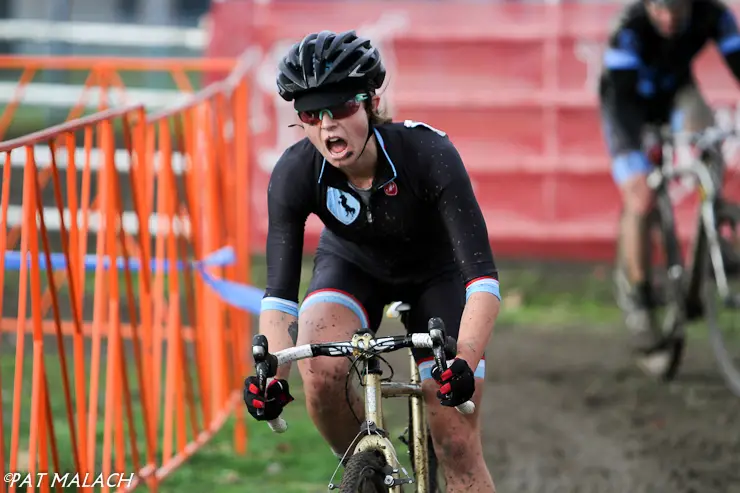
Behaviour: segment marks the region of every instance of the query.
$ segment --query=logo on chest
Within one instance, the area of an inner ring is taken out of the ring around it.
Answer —
[[[354,222],[360,214],[360,203],[354,196],[344,191],[332,187],[328,187],[327,192],[326,204],[327,208],[332,215],[343,224],[348,225]]]

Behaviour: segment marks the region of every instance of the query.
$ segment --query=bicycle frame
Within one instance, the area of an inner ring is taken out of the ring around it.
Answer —
[[[669,282],[674,286],[680,287],[684,293],[676,293],[684,302],[678,309],[684,311],[685,302],[697,302],[700,298],[701,283],[704,273],[704,260],[708,252],[715,273],[715,278],[720,294],[725,299],[729,299],[729,289],[720,248],[715,218],[716,207],[721,203],[721,193],[723,181],[724,167],[713,169],[700,158],[692,157],[690,164],[672,166],[673,151],[666,154],[665,150],[676,151],[673,139],[661,135],[664,151],[664,159],[660,168],[656,168],[648,177],[648,184],[656,193],[656,207],[660,213],[668,265]],[[668,183],[672,180],[685,176],[692,176],[697,179],[701,202],[698,213],[697,230],[694,241],[691,257],[691,266],[688,276],[684,279],[684,265],[675,225],[673,207],[668,191]],[[723,159],[715,159],[716,163],[723,163]],[[716,152],[707,148],[705,152]]]
[[[350,446],[354,454],[371,449],[381,451],[391,471],[386,471],[385,482],[391,493],[400,493],[400,485],[414,481],[398,477],[400,465],[393,445],[383,427],[382,397],[407,396],[412,399],[412,428],[414,432],[414,456],[418,486],[416,490],[423,493],[428,486],[428,440],[425,418],[425,408],[419,372],[412,354],[410,358],[412,379],[409,383],[381,382],[382,375],[378,355],[385,352],[408,348],[421,348],[432,349],[436,365],[440,368],[447,368],[447,352],[454,356],[457,352],[455,340],[445,335],[444,324],[440,318],[432,318],[429,322],[429,334],[415,333],[406,335],[375,338],[371,333],[357,333],[348,341],[313,344],[307,344],[279,351],[275,354],[269,354],[267,338],[259,333],[253,337],[253,354],[260,392],[264,392],[268,378],[275,376],[278,366],[294,361],[318,356],[341,357],[355,356],[362,361],[366,418],[357,437]],[[267,421],[272,430],[281,433],[287,429],[287,424],[282,417]],[[476,410],[473,401],[467,401],[455,407],[462,414],[471,414]]]
[[[361,432],[368,432],[360,438],[355,448],[355,453],[370,449],[382,450],[387,462],[393,469],[393,475],[397,480],[400,466],[394,446],[386,434],[384,428],[385,424],[382,409],[382,398],[397,397],[407,397],[411,399],[411,418],[414,442],[409,444],[413,449],[416,491],[420,493],[426,493],[429,484],[428,477],[427,429],[426,424],[425,406],[418,367],[409,349],[409,355],[411,375],[410,382],[381,382],[382,372],[377,357],[373,356],[364,360],[364,368],[365,410],[366,422]],[[352,340],[354,346],[361,339],[365,347],[369,347],[374,337],[370,334],[355,334]],[[391,493],[400,493],[400,485],[389,488]],[[373,426],[380,429],[379,433],[369,433]]]

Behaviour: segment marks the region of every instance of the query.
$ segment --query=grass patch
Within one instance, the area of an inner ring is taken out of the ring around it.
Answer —
[[[272,491],[284,493],[322,493],[327,491],[327,485],[337,465],[337,461],[307,415],[305,408],[305,398],[299,377],[292,377],[291,382],[291,392],[297,400],[284,410],[284,416],[290,427],[284,434],[275,434],[264,424],[250,421],[248,455],[236,456],[231,445],[233,429],[233,420],[229,421],[211,441],[185,464],[164,481],[161,492],[188,491],[207,491],[215,486],[220,493],[233,493],[249,491]],[[396,450],[410,472],[405,446],[395,438],[403,429],[396,426],[392,435]],[[400,414],[390,412],[386,415],[397,423],[402,423]],[[337,485],[341,478],[341,469],[333,479]]]
[[[300,493],[326,491],[326,485],[336,465],[330,450],[311,422],[305,410],[305,400],[303,389],[293,378],[292,393],[297,400],[285,409],[284,416],[289,424],[289,430],[282,435],[274,434],[265,424],[249,421],[248,455],[244,456],[235,455],[232,445],[234,421],[230,420],[208,444],[165,480],[160,491],[209,491],[215,487],[219,492],[230,493],[249,491],[284,491],[288,493]]]

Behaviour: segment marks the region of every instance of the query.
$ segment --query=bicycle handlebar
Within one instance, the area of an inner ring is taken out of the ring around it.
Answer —
[[[432,349],[437,368],[447,368],[447,358],[456,356],[456,342],[453,338],[446,336],[442,319],[432,317],[429,321],[429,333],[417,333],[401,336],[390,336],[371,339],[365,348],[365,340],[307,344],[282,350],[273,354],[269,353],[267,338],[260,334],[253,336],[253,355],[260,394],[264,393],[268,379],[275,376],[279,366],[296,361],[318,356],[339,357],[353,356],[359,349],[364,356],[377,355],[406,348],[421,348]],[[287,422],[281,417],[266,422],[275,433],[282,433],[287,430]],[[472,414],[475,410],[475,404],[470,400],[455,407],[461,414]],[[264,409],[258,409],[256,414],[263,415]]]
[[[736,133],[735,129],[725,130],[721,129],[715,126],[712,126],[702,131],[692,133],[689,138],[689,143],[702,150],[706,150],[722,142],[730,136],[734,136]]]
[[[668,166],[663,166],[654,170],[648,177],[648,185],[655,190],[664,180],[671,180],[684,176],[694,176],[699,180],[708,200],[713,200],[717,187],[713,176],[702,159],[692,159],[690,163]],[[696,149],[701,153],[712,150],[719,150],[715,147],[722,143],[726,138],[738,134],[734,129],[726,130],[713,126],[701,131],[689,133],[684,142]]]

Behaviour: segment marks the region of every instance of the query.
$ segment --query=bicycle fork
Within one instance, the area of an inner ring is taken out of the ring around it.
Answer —
[[[415,492],[420,493],[428,492],[430,483],[429,479],[428,434],[424,396],[421,390],[421,377],[415,358],[409,349],[410,373],[410,385],[415,391],[410,392],[412,431],[413,441],[407,445],[413,449],[413,457],[415,476],[413,480],[398,477],[400,467],[395,449],[389,439],[384,435],[382,419],[380,392],[382,388],[380,379],[381,375],[372,371],[374,361],[377,365],[377,360],[370,360],[365,378],[366,402],[366,421],[365,425],[367,434],[362,437],[356,448],[356,453],[365,450],[372,449],[382,451],[395,479],[395,485],[389,487],[390,493],[400,493],[400,485],[407,483],[416,483]]]
[[[381,452],[386,460],[385,483],[389,488],[389,493],[401,493],[401,485],[409,481],[400,478],[398,473],[401,466],[398,460],[395,449],[384,428],[382,408],[382,402],[381,373],[378,359],[372,358],[367,361],[366,372],[364,376],[365,402],[365,421],[358,436],[359,440],[355,449],[354,454],[369,450],[375,450]]]
[[[694,267],[691,285],[689,292],[692,297],[698,297],[702,279],[704,274],[705,256],[708,252],[711,267],[714,271],[716,284],[722,301],[726,304],[735,304],[730,292],[720,245],[716,216],[717,206],[721,207],[721,203],[717,200],[715,182],[709,169],[701,168],[697,175],[699,182],[699,195],[701,201],[695,247],[693,254]]]
[[[375,450],[381,452],[386,460],[385,483],[391,493],[401,493],[401,485],[412,482],[411,478],[400,478],[399,473],[401,469],[407,477],[408,475],[399,462],[395,449],[384,426],[382,407],[382,372],[378,359],[373,357],[367,360],[365,364],[364,382],[365,398],[365,421],[358,436],[359,440],[353,453],[355,454],[368,450]],[[360,339],[364,339],[364,347],[369,347],[372,336],[368,334],[354,334],[353,342],[358,343]]]
[[[719,241],[719,234],[717,228],[714,202],[706,199],[702,202],[701,209],[701,220],[704,232],[706,236],[711,263],[715,273],[715,279],[720,296],[725,303],[730,301],[730,293]],[[698,257],[696,261],[701,261]]]

